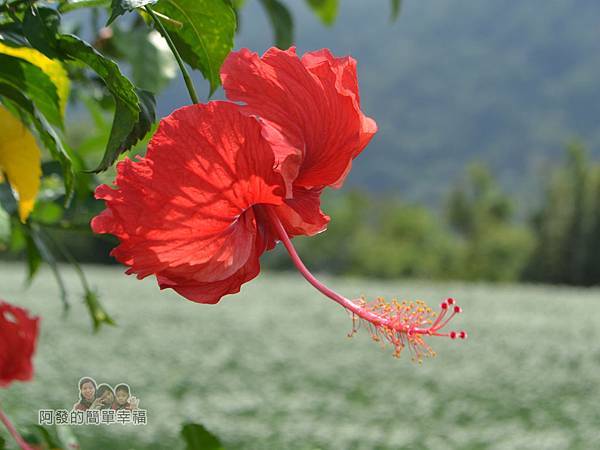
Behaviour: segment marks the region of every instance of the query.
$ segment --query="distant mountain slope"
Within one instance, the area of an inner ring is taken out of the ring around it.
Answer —
[[[542,167],[562,154],[564,142],[577,137],[598,154],[600,147],[600,3],[596,0],[533,0],[508,2],[504,0],[405,0],[400,20],[392,25],[389,20],[389,3],[385,1],[341,0],[340,17],[333,28],[324,28],[300,0],[288,1],[295,17],[297,42],[300,51],[329,46],[336,54],[351,54],[358,59],[364,110],[379,122],[380,133],[356,163],[348,184],[364,186],[376,191],[398,192],[411,199],[437,203],[450,184],[460,176],[466,164],[475,160],[488,162],[511,191],[530,193],[532,185],[540,180]],[[261,51],[271,44],[271,30],[257,1],[248,0],[242,18],[242,26],[237,45]],[[182,86],[173,86],[162,100],[162,112],[167,113],[172,107],[186,102]]]

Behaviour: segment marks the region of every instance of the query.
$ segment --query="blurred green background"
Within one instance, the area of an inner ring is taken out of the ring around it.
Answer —
[[[118,326],[91,333],[85,308],[76,301],[65,318],[58,301],[61,292],[47,269],[26,290],[19,280],[27,278],[20,260],[30,247],[18,226],[0,235],[0,290],[3,297],[43,317],[34,383],[16,385],[3,393],[2,402],[22,427],[37,420],[38,408],[69,408],[76,399],[76,381],[85,374],[113,384],[127,380],[149,412],[149,427],[75,428],[83,449],[184,448],[178,433],[183,421],[200,422],[221,438],[227,449],[594,449],[600,441],[600,341],[598,336],[600,285],[600,26],[600,3],[595,0],[529,0],[520,2],[459,0],[402,1],[398,21],[390,20],[390,2],[340,1],[334,21],[317,17],[303,0],[284,1],[291,13],[299,53],[328,46],[336,55],[351,54],[358,62],[363,111],[377,121],[381,130],[356,162],[344,190],[325,193],[323,208],[333,219],[327,232],[312,238],[294,240],[305,262],[348,296],[421,298],[434,305],[447,296],[455,296],[467,312],[457,319],[470,335],[468,342],[431,342],[439,357],[414,366],[406,355],[398,362],[361,333],[350,341],[345,338],[351,322],[335,304],[324,300],[294,273],[286,255],[279,248],[264,257],[265,274],[216,307],[195,305],[153,285],[124,276],[108,255],[116,241],[90,235],[88,222],[104,206],[90,197],[78,198],[67,212],[55,206],[61,194],[52,163],[45,167],[44,187],[33,216],[49,241],[84,263],[83,270]],[[109,34],[102,28],[106,15],[100,11],[65,16],[142,87],[157,91],[160,117],[190,101],[163,43],[132,19],[120,20]],[[89,168],[99,161],[110,129],[110,109],[97,108],[93,100],[107,97],[99,86],[76,86],[69,109],[68,141]],[[247,0],[240,12],[236,46],[262,52],[274,42],[264,2]],[[75,272],[59,264],[65,288],[73,299],[80,294]],[[83,183],[110,182],[115,172],[109,171]],[[205,94],[209,87],[197,74],[195,81]],[[132,153],[144,153],[144,142]],[[161,68],[148,75],[148,65]]]

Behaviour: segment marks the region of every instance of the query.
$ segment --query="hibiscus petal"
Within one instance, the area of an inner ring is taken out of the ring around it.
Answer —
[[[272,149],[262,134],[263,128],[255,118],[241,114],[238,106],[227,102],[212,102],[206,105],[195,105],[179,109],[163,120],[150,143],[146,157],[134,161],[127,159],[117,165],[116,190],[104,185],[96,189],[96,197],[105,200],[108,209],[92,220],[92,229],[98,233],[111,233],[120,238],[120,245],[111,252],[117,260],[130,267],[127,273],[136,273],[139,279],[155,273],[161,287],[171,287],[193,301],[215,303],[225,294],[238,292],[242,283],[258,275],[258,259],[264,248],[257,248],[258,225],[250,208],[257,203],[278,205],[283,202],[284,184],[281,176],[273,171],[275,160]]]
[[[196,276],[193,272],[193,267],[188,268],[192,271],[187,277],[180,267],[177,271],[166,271],[161,273],[157,278],[159,284],[161,289],[172,288],[181,295],[190,300],[204,303],[213,304],[217,303],[223,295],[232,294],[239,292],[241,285],[246,282],[256,277],[260,273],[259,257],[265,250],[265,244],[259,233],[252,247],[252,253],[248,258],[246,264],[241,267],[237,272],[226,278],[210,282],[203,281],[201,277]],[[254,214],[252,208],[243,214],[252,217]],[[184,273],[183,278],[181,273]]]
[[[310,189],[328,186],[340,187],[349,170],[351,162],[366,145],[376,130],[376,124],[361,112],[356,75],[356,62],[350,58],[333,58],[329,52],[322,51],[308,54],[301,60],[297,57],[294,48],[284,51],[274,48],[267,51],[262,58],[246,49],[231,53],[223,64],[221,71],[223,86],[229,99],[244,102],[246,111],[259,116],[274,128],[285,140],[280,146],[289,145],[295,151],[286,153],[278,159],[284,168],[287,158],[302,156],[302,165],[293,186]]]
[[[320,198],[321,190],[309,190],[302,188],[295,188],[293,192],[293,199],[289,199],[283,204],[275,207],[276,212],[288,234],[291,237],[302,235],[312,236],[325,230],[329,222],[330,218],[321,211],[320,206]]]
[[[355,109],[359,112],[360,118],[360,126],[359,145],[356,149],[355,158],[366,147],[378,129],[375,121],[362,113],[360,106],[360,97],[358,84],[357,65],[356,60],[350,56],[335,58],[328,49],[322,49],[317,51],[304,54],[302,58],[302,62],[306,67],[310,71],[316,75],[325,68],[335,72],[335,77],[336,89],[353,99]]]

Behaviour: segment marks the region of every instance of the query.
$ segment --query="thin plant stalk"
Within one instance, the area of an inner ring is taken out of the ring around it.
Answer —
[[[162,23],[161,20],[149,4],[144,7],[165,39],[175,58],[178,64],[191,99],[194,104],[198,104],[199,100],[192,80],[190,75],[177,49],[168,32]]]
[[[33,450],[25,441],[16,429],[8,417],[4,412],[0,406],[0,420],[17,443],[22,450]]]

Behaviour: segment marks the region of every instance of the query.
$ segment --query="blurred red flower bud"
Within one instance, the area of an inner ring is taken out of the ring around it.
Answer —
[[[13,381],[27,381],[31,379],[33,375],[32,357],[35,350],[38,333],[39,318],[35,317],[30,317],[28,311],[24,309],[0,300],[0,387],[6,387]]]

